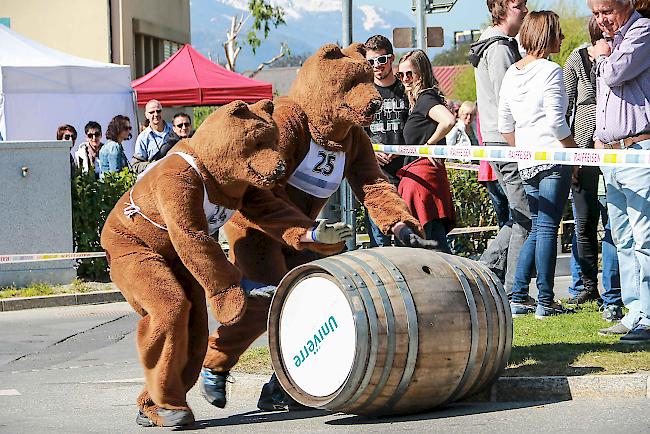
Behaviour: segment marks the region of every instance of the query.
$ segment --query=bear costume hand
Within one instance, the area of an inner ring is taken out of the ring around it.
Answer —
[[[413,229],[406,225],[404,225],[395,233],[395,237],[406,247],[422,248],[426,249],[439,251],[447,253],[450,253],[446,248],[441,246],[436,240],[427,240],[423,238],[413,231]]]
[[[217,293],[208,298],[208,302],[212,310],[215,317],[220,324],[227,326],[235,324],[242,319],[246,310],[247,302],[247,298],[243,289],[239,286],[235,285]]]
[[[325,244],[336,244],[346,240],[352,238],[353,234],[353,230],[351,226],[341,222],[337,222],[332,224],[327,223],[325,220],[320,220],[318,226],[311,230],[311,237],[313,241]]]

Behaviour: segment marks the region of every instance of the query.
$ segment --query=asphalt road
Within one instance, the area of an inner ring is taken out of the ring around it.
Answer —
[[[104,433],[140,432],[135,422],[136,407],[134,402],[142,386],[142,371],[137,361],[133,333],[138,318],[125,302],[105,305],[56,308],[0,313],[0,433],[30,433],[34,432],[73,433],[99,432]],[[292,413],[261,413],[256,410],[254,394],[229,403],[225,410],[214,409],[202,399],[195,387],[187,397],[197,419],[195,430],[239,432],[314,432],[347,431],[370,432],[431,431],[460,432],[570,432],[609,433],[613,430],[626,433],[650,433],[650,418],[647,399],[572,401],[548,403],[462,403],[430,413],[398,418],[374,419],[316,411]]]

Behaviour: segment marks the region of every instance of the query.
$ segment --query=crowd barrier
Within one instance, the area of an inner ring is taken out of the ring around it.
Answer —
[[[538,148],[531,150],[505,146],[446,146],[440,145],[428,146],[406,145],[391,145],[373,144],[374,151],[400,155],[438,158],[450,160],[525,161],[571,165],[639,167],[650,167],[650,151],[629,149],[623,150],[568,148]],[[80,252],[74,253],[15,254],[7,255],[0,255],[0,264],[95,258],[106,257],[105,252]],[[495,226],[485,227],[457,228],[452,231],[450,235],[487,231],[499,229]],[[447,161],[446,166],[450,168],[478,171],[478,166],[474,164],[462,163],[455,163]]]

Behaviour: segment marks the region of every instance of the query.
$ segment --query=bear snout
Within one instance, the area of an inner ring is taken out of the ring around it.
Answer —
[[[270,176],[269,178],[271,181],[275,181],[278,179],[283,176],[286,170],[286,165],[284,161],[280,160],[274,171]]]
[[[373,99],[369,104],[366,113],[367,116],[371,116],[375,114],[381,107],[382,105],[382,101],[377,99]]]

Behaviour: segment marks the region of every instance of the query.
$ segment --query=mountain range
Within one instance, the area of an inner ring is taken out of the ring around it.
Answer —
[[[293,55],[309,55],[324,43],[339,43],[342,36],[342,0],[273,0],[272,5],[283,7],[286,24],[272,29],[254,55],[249,46],[243,47],[238,57],[236,66],[238,71],[250,70],[279,53],[281,43],[287,43]],[[222,44],[226,41],[226,33],[230,28],[232,16],[248,15],[247,0],[190,0],[192,46],[218,63],[226,63]],[[388,10],[369,4],[364,4],[363,0],[354,0],[353,5],[353,40],[363,42],[369,37],[375,34],[382,34],[390,38],[394,27],[409,27],[414,25],[414,19],[406,7],[404,13]],[[240,35],[240,41],[244,40],[252,22],[250,18]]]

